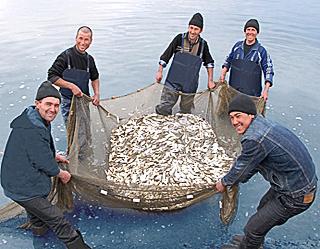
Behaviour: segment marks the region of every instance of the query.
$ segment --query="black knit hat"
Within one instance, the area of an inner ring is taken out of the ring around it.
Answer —
[[[54,97],[59,99],[61,103],[61,96],[58,90],[54,87],[50,81],[44,81],[39,87],[37,91],[36,98],[36,100],[40,100],[47,97]]]
[[[231,101],[229,105],[228,114],[229,114],[234,111],[236,111],[254,115],[258,114],[257,113],[256,106],[252,99],[248,96],[244,94],[238,94],[238,95],[234,97]]]
[[[244,30],[245,32],[248,27],[252,27],[256,29],[258,34],[259,32],[259,24],[257,20],[255,19],[251,19],[247,21],[244,27]]]
[[[198,27],[202,29],[203,29],[203,18],[201,14],[200,13],[196,13],[196,15],[195,13],[191,19],[190,18],[189,25],[193,25]]]

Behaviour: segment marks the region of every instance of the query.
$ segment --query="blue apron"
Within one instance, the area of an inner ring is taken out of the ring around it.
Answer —
[[[67,51],[68,61],[68,68],[64,70],[62,74],[62,78],[67,81],[73,83],[79,87],[83,93],[89,96],[90,96],[89,89],[89,81],[90,77],[89,66],[89,54],[87,54],[87,69],[83,70],[72,68],[71,67],[70,59],[69,55],[69,51]],[[66,98],[71,99],[73,95],[72,91],[66,88],[60,88],[61,95]]]
[[[187,52],[184,52],[184,42],[185,34],[182,37],[182,50],[175,53],[174,57],[165,82],[165,85],[178,91],[185,93],[196,93],[198,86],[199,73],[201,66],[202,62],[202,58],[204,43],[203,38],[201,44],[201,52],[199,56],[197,56]]]
[[[251,61],[247,61],[240,59],[236,59],[232,61],[231,66],[231,70],[230,74],[229,81],[230,86],[243,93],[252,96],[261,96],[262,89],[261,82],[262,78],[261,73],[262,75],[261,67],[256,63]]]

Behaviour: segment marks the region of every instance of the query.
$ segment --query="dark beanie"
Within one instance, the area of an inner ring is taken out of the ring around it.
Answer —
[[[251,19],[247,21],[244,27],[244,32],[248,27],[252,27],[256,29],[258,34],[259,32],[259,24],[257,20],[255,19]]]
[[[193,25],[198,27],[202,29],[203,29],[203,18],[201,14],[200,13],[196,13],[196,15],[195,13],[189,22],[189,25]]]
[[[37,91],[36,98],[36,100],[40,100],[47,97],[54,97],[59,99],[61,103],[61,96],[58,90],[54,87],[50,81],[44,81],[39,87]]]
[[[256,115],[257,112],[255,103],[253,101],[249,96],[242,94],[238,94],[238,95],[234,97],[231,101],[229,105],[228,114],[229,114],[234,111],[236,111],[254,115]]]

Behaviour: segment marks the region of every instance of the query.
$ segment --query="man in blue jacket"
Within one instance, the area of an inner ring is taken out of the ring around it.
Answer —
[[[222,70],[220,76],[220,81],[224,82],[226,74],[230,69],[229,85],[242,93],[252,96],[263,97],[267,102],[269,89],[273,84],[273,77],[274,73],[272,60],[266,49],[261,45],[257,39],[260,29],[258,21],[255,19],[249,19],[244,26],[245,40],[243,41],[239,41],[233,46],[222,67]],[[262,72],[264,76],[264,87],[262,92]]]
[[[282,225],[290,218],[303,212],[309,208],[315,199],[315,194],[317,186],[317,177],[315,171],[315,165],[306,147],[293,132],[278,124],[272,122],[257,114],[255,104],[249,96],[242,94],[235,97],[230,103],[229,108],[229,115],[233,126],[238,134],[242,135],[241,140],[242,150],[229,172],[216,184],[216,190],[223,192],[227,186],[232,186],[241,182],[246,182],[254,175],[259,172],[272,186],[262,198],[257,208],[257,212],[250,218],[244,229],[245,236],[241,237],[238,236],[234,238],[234,245],[229,245],[221,248],[248,248],[252,249],[259,248],[262,244],[267,233],[275,226]],[[241,241],[240,245],[236,245],[236,240]]]
[[[47,200],[47,197],[51,189],[51,177],[56,176],[64,183],[68,183],[71,177],[69,172],[59,168],[58,162],[68,163],[67,159],[61,155],[56,154],[51,132],[51,127],[50,123],[54,120],[59,110],[61,98],[59,91],[48,81],[42,83],[38,89],[35,102],[35,106],[31,106],[25,109],[22,114],[13,120],[10,126],[12,130],[7,143],[2,162],[1,169],[1,184],[4,190],[5,195],[24,207],[31,222],[33,231],[45,230],[49,227],[56,234],[58,238],[64,242],[69,249],[83,249],[90,248],[84,242],[81,235],[64,217],[62,211]]]

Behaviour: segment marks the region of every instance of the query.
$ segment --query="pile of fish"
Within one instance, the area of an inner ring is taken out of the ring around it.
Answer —
[[[129,119],[128,122],[119,126],[112,131],[111,140],[111,151],[109,155],[109,166],[106,172],[107,180],[127,185],[166,186],[186,187],[191,186],[211,186],[228,171],[234,159],[226,154],[225,150],[217,143],[217,139],[215,134],[209,123],[196,115],[188,114],[178,114],[170,116],[163,116],[155,114],[151,114],[142,117]]]

